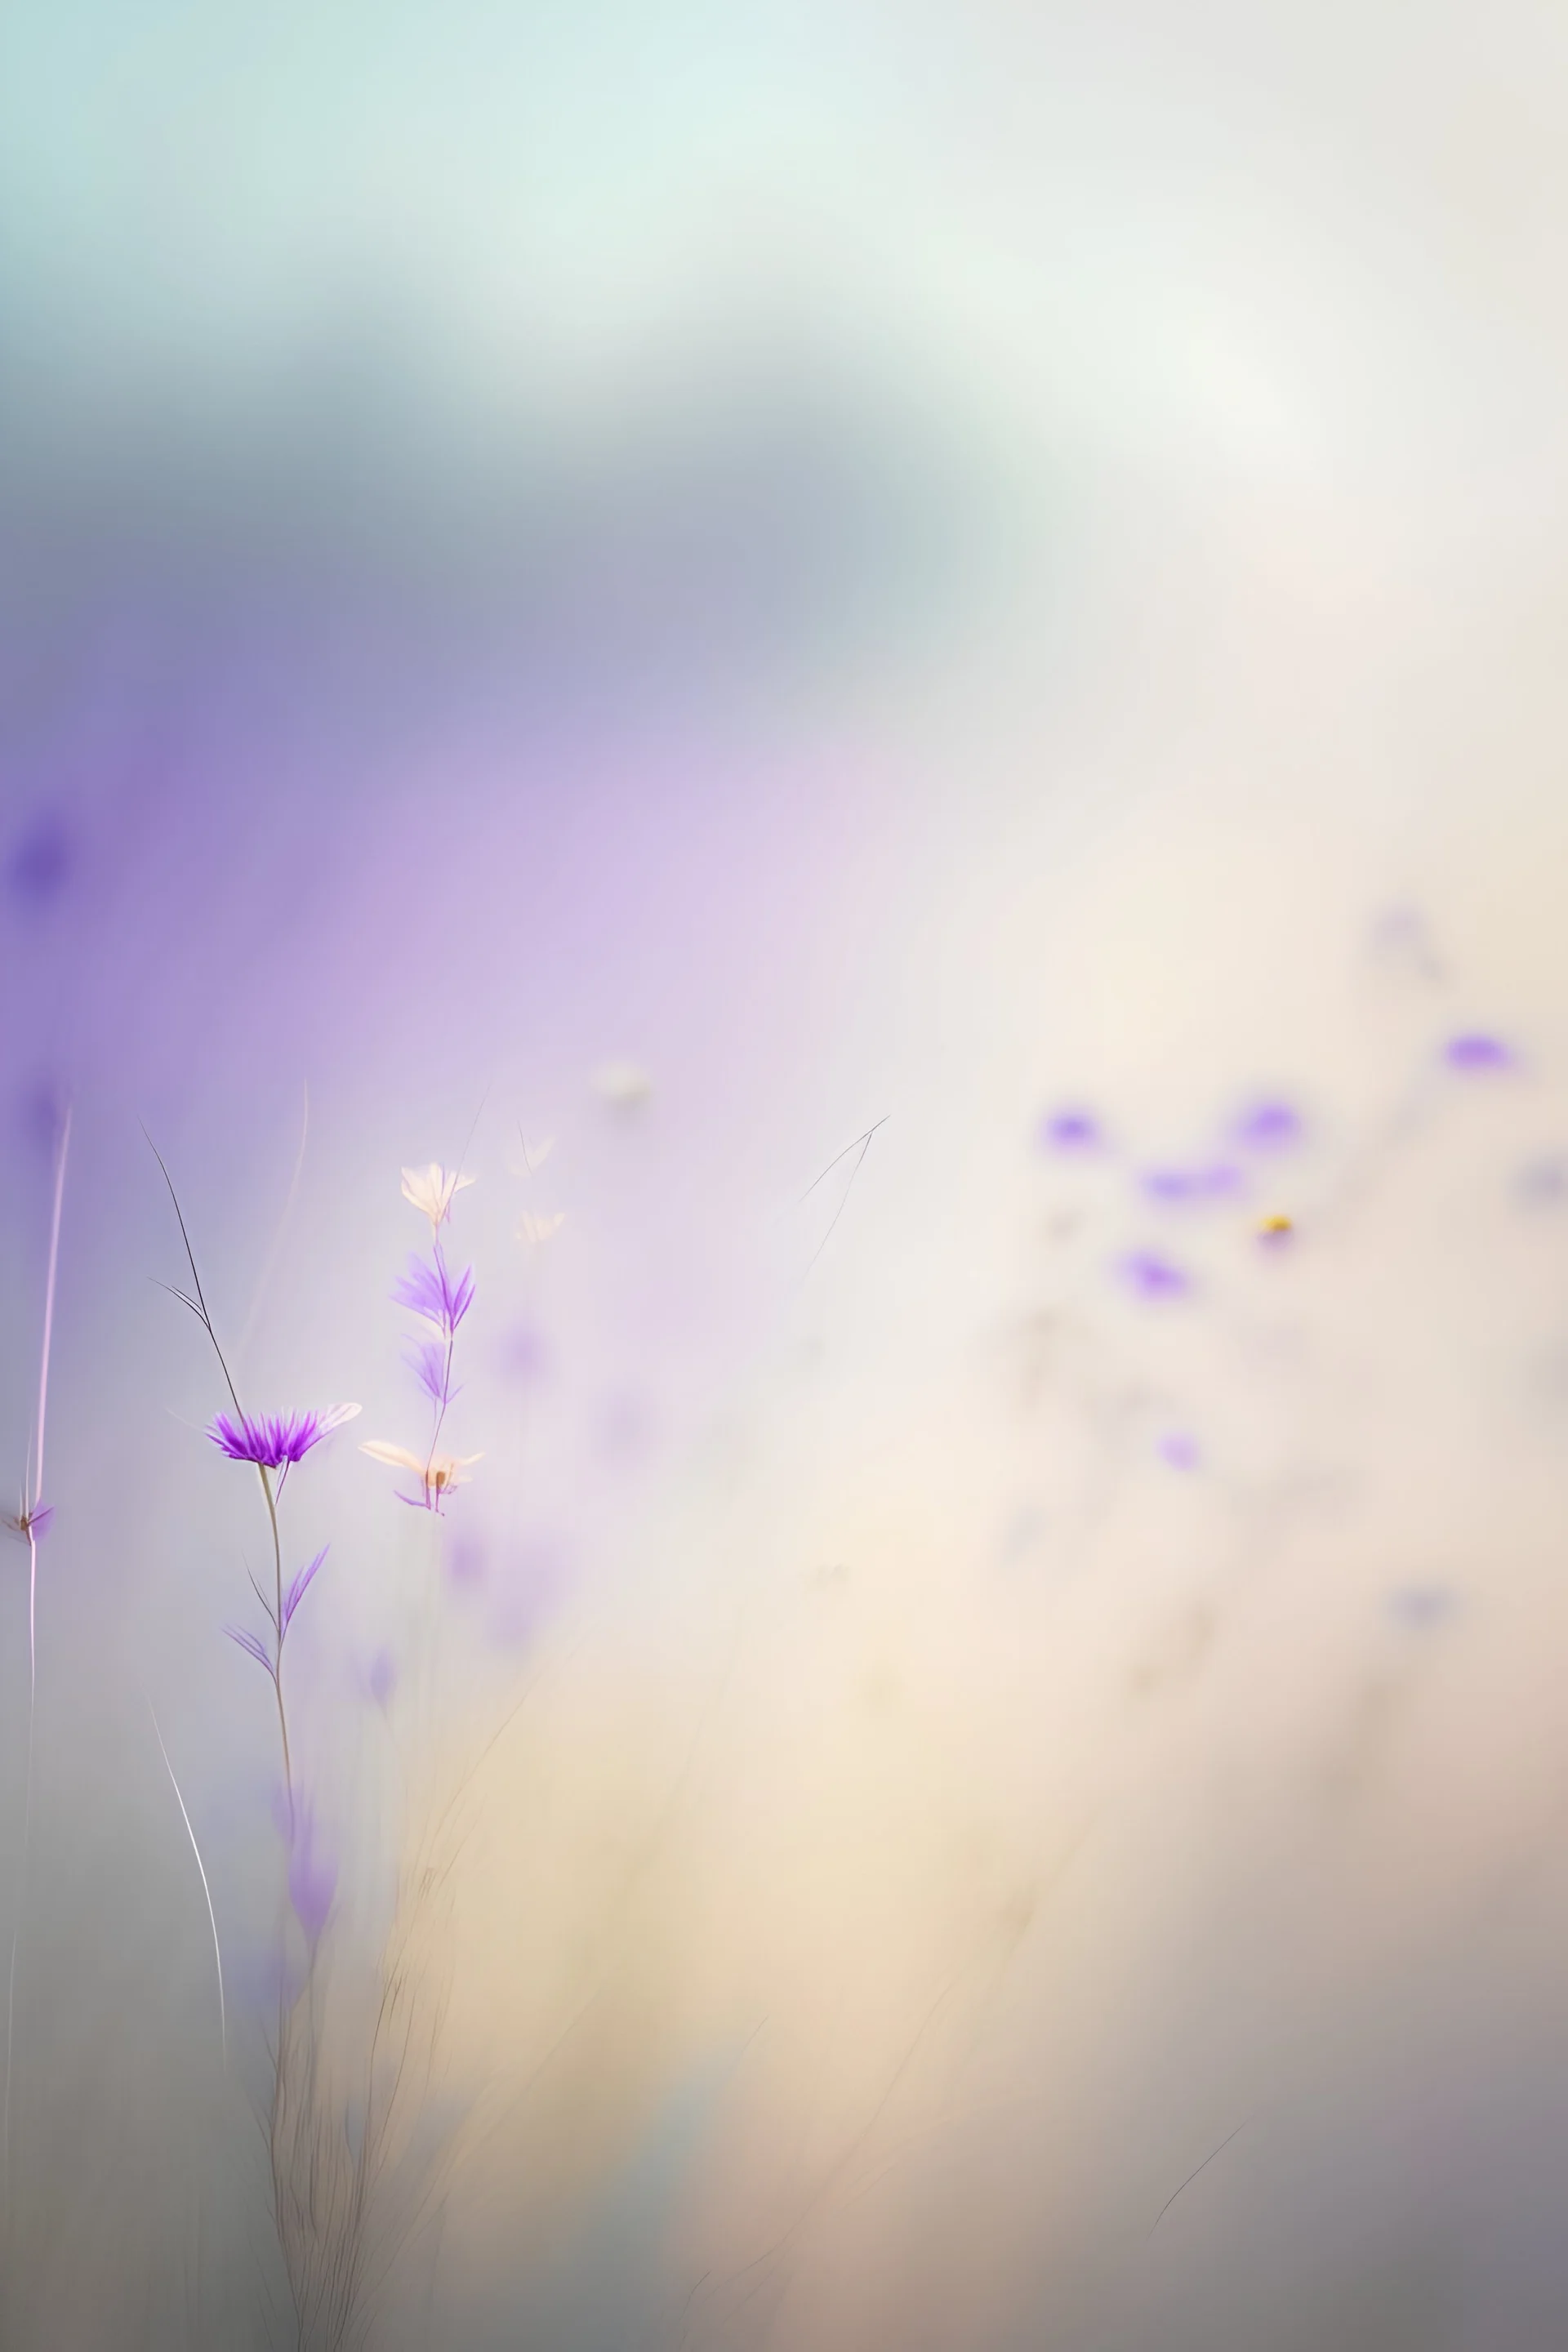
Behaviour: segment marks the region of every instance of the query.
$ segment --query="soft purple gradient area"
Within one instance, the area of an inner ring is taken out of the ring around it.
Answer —
[[[237,9],[17,0],[0,38],[0,1498],[27,1498],[58,1145],[69,1115],[31,1715],[26,1552],[0,1593],[0,1952],[17,1955],[0,2336],[88,2352],[257,2341],[268,2195],[250,2110],[279,1999],[309,1992],[360,2064],[402,1892],[435,1885],[423,1950],[444,2040],[420,2148],[468,2101],[481,2126],[384,2306],[388,2352],[674,2346],[720,2352],[1539,2352],[1568,2336],[1558,1790],[1564,1782],[1564,1192],[1563,672],[1568,44],[1553,13],[957,6]],[[246,1420],[183,1307],[183,1244],[148,1139],[167,1162],[239,1397],[362,1399],[364,1433],[413,1459],[401,1481],[308,1411]],[[206,1875],[240,2007],[232,2076],[213,2034]],[[435,1259],[402,1177],[463,1173]],[[450,1518],[418,1494],[425,1438],[466,1465]],[[260,1485],[288,1471],[279,1560]],[[178,1818],[143,1697],[180,1769]]]
[[[1142,1188],[1150,1199],[1167,1205],[1200,1204],[1232,1199],[1246,1189],[1247,1181],[1245,1171],[1232,1161],[1217,1161],[1190,1167],[1162,1166],[1144,1172]]]
[[[1195,1470],[1202,1463],[1202,1449],[1196,1438],[1190,1433],[1184,1431],[1171,1431],[1160,1438],[1158,1449],[1162,1459],[1172,1468],[1184,1472]]]
[[[322,1845],[312,1815],[302,1808],[289,1840],[287,1877],[289,1903],[310,1944],[319,1942],[330,1917],[339,1882],[339,1864],[331,1853]]]
[[[1077,1107],[1048,1112],[1040,1122],[1037,1138],[1043,1149],[1065,1153],[1097,1152],[1104,1147],[1106,1138],[1101,1123],[1092,1112]]]

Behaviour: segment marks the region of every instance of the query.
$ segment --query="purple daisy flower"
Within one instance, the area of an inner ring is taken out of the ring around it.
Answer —
[[[1486,1033],[1475,1032],[1458,1034],[1448,1040],[1444,1049],[1444,1058],[1450,1067],[1466,1073],[1500,1071],[1516,1066],[1516,1055],[1503,1040]]]
[[[206,1434],[228,1458],[251,1463],[263,1469],[275,1470],[296,1465],[327,1434],[359,1413],[359,1404],[348,1403],[285,1415],[218,1414],[208,1427]]]
[[[415,1255],[410,1256],[408,1273],[399,1280],[392,1294],[395,1303],[402,1305],[437,1327],[448,1339],[453,1336],[471,1306],[475,1289],[471,1266],[454,1278],[437,1249],[431,1264]]]
[[[1191,1288],[1191,1279],[1183,1269],[1152,1251],[1140,1250],[1130,1254],[1121,1260],[1119,1270],[1130,1287],[1141,1297],[1152,1300],[1165,1300],[1185,1296]]]
[[[1092,1113],[1081,1107],[1068,1107],[1048,1114],[1041,1120],[1037,1132],[1038,1141],[1042,1149],[1068,1153],[1093,1151],[1101,1148],[1105,1140],[1103,1129]]]

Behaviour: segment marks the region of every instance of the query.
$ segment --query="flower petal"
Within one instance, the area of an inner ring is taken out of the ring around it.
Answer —
[[[310,1562],[295,1576],[283,1600],[279,1635],[285,1634],[301,1599],[326,1559],[328,1547],[324,1546]]]
[[[372,1458],[389,1466],[411,1469],[422,1475],[425,1468],[425,1460],[405,1448],[381,1441],[362,1442],[359,1450]]]

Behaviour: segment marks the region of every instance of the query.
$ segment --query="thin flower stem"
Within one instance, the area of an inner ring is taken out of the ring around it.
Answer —
[[[169,1171],[151,1137],[146,1138],[163,1173],[179,1226],[195,1293],[195,1301],[184,1301],[193,1307],[206,1332],[215,1350],[237,1414],[242,1423],[245,1418],[235,1384],[215,1331],[203,1291],[188,1233]]]
[[[285,1792],[290,1832],[294,1828],[295,1811],[289,1742],[281,1683],[281,1662],[283,1635],[280,1535],[274,1496],[267,1469],[258,1464],[258,1470],[268,1510],[273,1543],[275,1564],[275,1622],[279,1628],[278,1645],[272,1673],[280,1731],[285,1783]]]
[[[6,2028],[5,2078],[3,2117],[0,2121],[0,2159],[3,2159],[7,2194],[9,2190],[10,2120],[14,2010],[14,2000],[20,1921],[19,1916],[13,1932],[8,1980]]]
[[[63,1120],[57,1157],[47,1265],[37,1421],[36,1454],[33,1462],[31,1500],[23,1502],[29,1556],[28,1596],[29,1691],[22,1849],[15,1922],[8,1967],[4,2102],[0,2123],[0,2156],[8,2191],[15,1995],[17,1958],[28,1871],[36,1719],[37,1540],[35,1519],[42,1502],[48,1382],[64,1187],[72,1115],[68,1106]]]
[[[71,1110],[68,1108],[65,1115],[58,1155],[46,1282],[45,1307],[38,1395],[37,1452],[33,1503],[36,1508],[42,1496],[48,1377],[64,1185],[71,1125]]]
[[[437,1451],[450,1395],[452,1360],[455,1344],[455,1329],[448,1328],[440,1401],[436,1404],[434,1427],[424,1477],[427,1505],[432,1493],[432,1476]],[[447,1288],[446,1266],[437,1235],[433,1244],[433,1255],[441,1276],[443,1290]]]
[[[224,2061],[226,2068],[226,2018],[221,1952],[215,1910],[204,1863],[179,1784],[163,1742],[155,1712],[149,1698],[149,1708],[158,1743],[182,1815],[197,1864],[208,1912],[214,1943],[220,2018],[220,2042]]]

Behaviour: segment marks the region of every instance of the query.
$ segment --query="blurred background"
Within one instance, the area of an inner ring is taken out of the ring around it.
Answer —
[[[202,1330],[158,1285],[187,1279],[163,1154],[241,1393],[270,1412],[353,1400],[363,1413],[289,1475],[289,1556],[331,1545],[288,1654],[300,1770],[334,1881],[318,1973],[349,2072],[398,1883],[440,1844],[439,1894],[422,1909],[410,2200],[382,2213],[363,2341],[465,2352],[1540,2352],[1568,2326],[1568,18],[1550,8],[800,0],[778,4],[12,0],[0,30],[0,1480],[28,1494],[54,1181],[68,1109],[30,1708],[27,1544],[8,1538],[0,1601],[0,1959],[8,1965],[2,2308],[16,2352],[293,2344],[263,2137],[279,1873],[272,1696],[234,1642],[270,1551],[254,1482],[200,1433],[227,1396]],[[359,1440],[424,1444],[392,1286],[424,1236],[399,1171],[462,1166],[447,1251],[476,1276],[446,1443],[481,1460],[440,1517],[408,1510]]]

